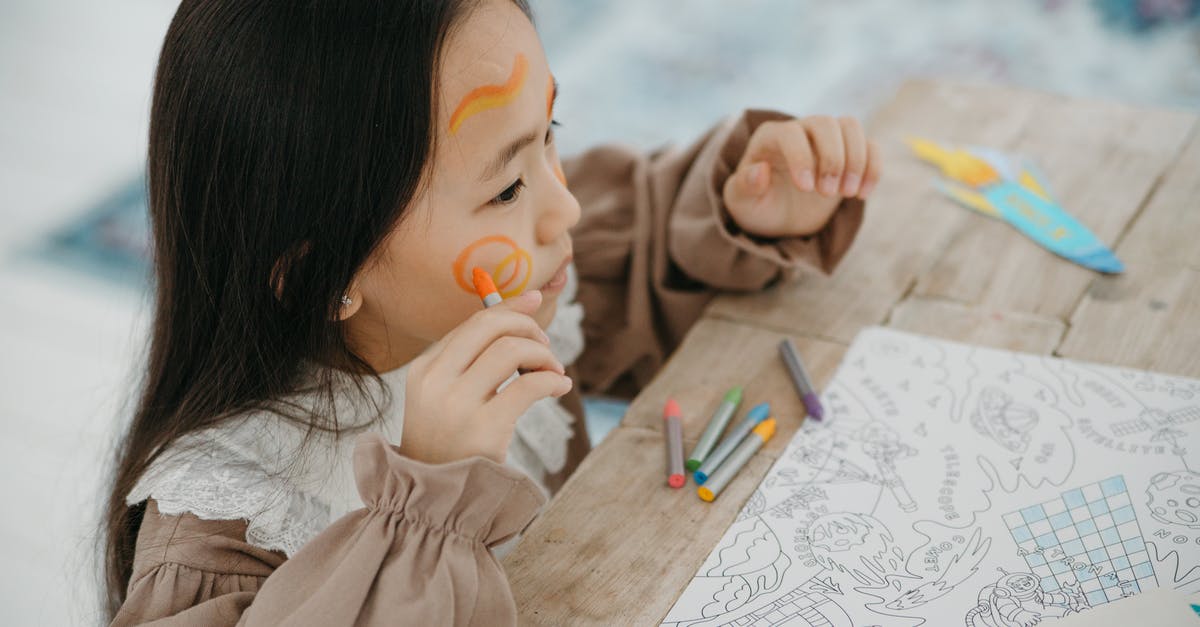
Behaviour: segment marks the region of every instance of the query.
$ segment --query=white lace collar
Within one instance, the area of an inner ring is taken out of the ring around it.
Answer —
[[[361,506],[351,468],[354,434],[337,438],[321,432],[306,440],[307,429],[274,413],[256,412],[230,419],[211,429],[191,434],[172,444],[146,472],[125,499],[129,505],[154,497],[162,514],[177,515],[187,512],[207,520],[248,520],[247,541],[254,546],[283,552],[290,557],[308,540],[344,514]],[[554,399],[542,399],[518,420],[507,463],[525,472],[545,490],[544,475],[562,470],[574,417]],[[560,297],[557,312],[547,330],[553,354],[565,365],[573,363],[583,349],[582,306],[573,302],[577,283],[574,266],[568,266],[568,283]],[[383,432],[392,442],[400,442],[407,366],[381,375],[383,389],[370,389],[370,397],[382,406],[383,420],[369,428]],[[364,407],[349,393],[334,400],[339,419],[351,418],[350,424],[363,423],[374,414],[374,407]],[[317,399],[302,397],[292,400],[302,407],[313,407]]]

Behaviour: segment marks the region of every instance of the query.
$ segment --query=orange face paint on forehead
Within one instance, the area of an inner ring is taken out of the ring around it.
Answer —
[[[554,101],[556,94],[556,87],[553,75],[550,75],[548,79],[546,100],[547,102],[547,117],[548,121],[552,117]]]
[[[523,54],[517,53],[512,72],[504,84],[500,85],[486,85],[475,89],[468,93],[460,102],[451,116],[449,124],[449,130],[451,134],[455,134],[464,121],[472,115],[491,109],[507,105],[515,99],[523,86],[528,68],[528,62]]]

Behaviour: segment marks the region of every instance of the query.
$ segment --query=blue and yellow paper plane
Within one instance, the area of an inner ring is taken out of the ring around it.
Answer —
[[[1048,250],[1082,266],[1105,273],[1116,274],[1124,271],[1124,265],[1093,233],[1067,213],[1050,195],[1047,187],[1031,163],[985,148],[950,148],[928,139],[910,138],[907,143],[918,157],[939,167],[944,178],[936,182],[939,190],[959,203],[982,214],[1005,221]]]

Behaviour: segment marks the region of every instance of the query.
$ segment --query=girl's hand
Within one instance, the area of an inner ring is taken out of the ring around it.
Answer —
[[[731,216],[743,230],[762,237],[781,237],[809,235],[823,228],[844,197],[866,198],[874,188],[880,176],[878,149],[874,142],[868,141],[858,120],[847,117],[814,116],[796,120],[764,122],[757,127],[737,168],[724,185],[723,200]]]
[[[548,338],[531,316],[541,303],[541,292],[530,291],[472,315],[412,362],[407,376],[403,429],[399,451],[408,457],[427,463],[444,463],[481,455],[502,464],[518,418],[538,399],[565,395],[572,387],[572,380],[565,376],[563,366],[550,351]],[[528,370],[499,392],[495,392],[519,367]]]

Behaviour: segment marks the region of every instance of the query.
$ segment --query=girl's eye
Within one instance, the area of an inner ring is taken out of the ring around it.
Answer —
[[[525,185],[522,179],[517,179],[516,181],[491,200],[488,204],[493,206],[510,204],[516,201],[525,187]],[[562,126],[557,120],[551,120],[550,127],[547,132],[545,143],[548,147],[552,142],[554,137],[553,127]]]
[[[489,202],[490,205],[506,205],[516,201],[519,197],[521,192],[524,188],[524,181],[518,178],[514,183],[507,188]]]

